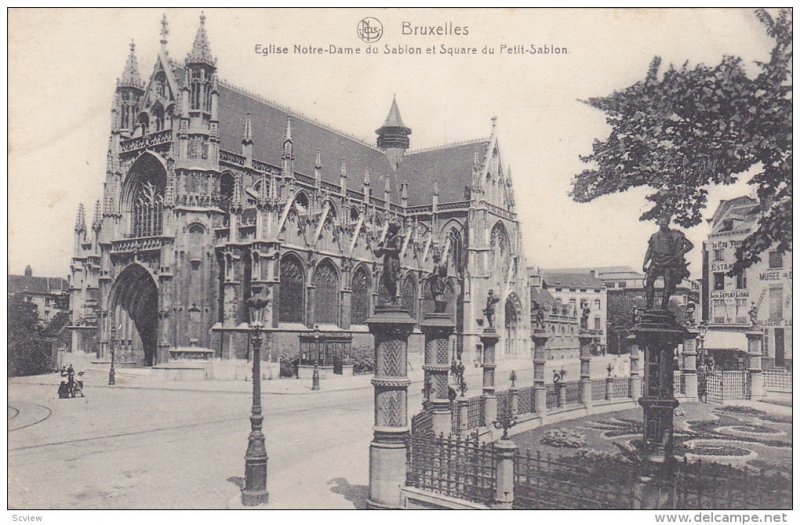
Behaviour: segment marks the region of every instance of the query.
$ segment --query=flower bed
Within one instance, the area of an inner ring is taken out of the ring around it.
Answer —
[[[560,429],[548,430],[540,441],[540,443],[546,445],[557,448],[580,448],[586,445],[586,440],[585,435],[579,432],[569,430],[562,428],[558,428]]]
[[[748,450],[728,445],[700,445],[691,448],[690,451],[693,454],[703,456],[747,456],[752,453]]]

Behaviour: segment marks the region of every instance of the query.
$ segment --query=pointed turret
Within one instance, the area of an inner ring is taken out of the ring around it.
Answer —
[[[206,18],[203,11],[201,12],[200,19],[200,25],[196,34],[191,51],[186,58],[186,64],[202,64],[215,67],[216,61],[211,52],[209,42],[205,28],[205,22]]]
[[[241,154],[250,162],[252,158],[253,140],[252,128],[251,115],[249,112],[246,114],[243,132],[243,136],[241,146]]]
[[[123,87],[135,88],[141,90],[143,89],[144,85],[138,69],[138,64],[135,52],[135,42],[131,39],[130,46],[130,50],[122,75],[117,82],[117,86],[122,88]]]
[[[233,214],[238,214],[242,213],[243,209],[243,194],[241,184],[239,177],[235,177],[234,185],[232,193],[230,212]]]
[[[393,101],[386,119],[384,123],[376,132],[378,136],[377,141],[378,148],[385,151],[388,158],[393,169],[397,169],[402,160],[405,151],[409,148],[410,142],[408,135],[412,132],[410,128],[406,127],[402,120],[396,100],[393,96]]]
[[[388,209],[390,205],[391,193],[391,188],[389,176],[385,176],[384,193],[384,199],[387,210]]]
[[[342,195],[347,195],[347,164],[343,158],[342,162],[339,167],[339,187],[342,188]]]
[[[362,187],[362,191],[364,195],[364,199],[365,203],[369,203],[370,197],[370,180],[369,167],[365,167],[364,178]]]
[[[432,202],[432,207],[434,212],[438,211],[437,210],[439,197],[439,189],[438,182],[435,181],[433,185]]]
[[[481,182],[480,177],[481,171],[481,167],[478,149],[476,145],[473,156],[472,177],[472,189],[471,194],[474,195],[480,193],[481,189]]]
[[[93,218],[92,225],[92,229],[96,231],[100,229],[102,225],[101,207],[101,203],[99,199],[97,199],[95,205]]]
[[[78,233],[82,232],[86,232],[85,212],[83,203],[80,203],[78,209],[76,219],[75,228],[75,232]]]
[[[264,208],[268,204],[269,200],[269,193],[268,189],[269,185],[269,181],[267,180],[267,176],[265,172],[260,172],[259,183],[258,204],[260,208]]]
[[[161,30],[160,32],[161,36],[160,43],[161,47],[161,51],[165,53],[167,52],[166,45],[167,47],[167,39],[169,32],[168,27],[168,23],[165,12],[163,13],[161,23]]]
[[[281,156],[282,162],[282,176],[285,178],[292,178],[294,175],[293,163],[295,158],[293,148],[291,123],[291,119],[289,116],[287,119],[284,142],[283,148],[283,152]]]
[[[408,206],[408,182],[407,180],[403,180],[401,184],[401,204],[404,208]]]

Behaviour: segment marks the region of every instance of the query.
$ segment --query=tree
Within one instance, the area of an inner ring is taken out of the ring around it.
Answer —
[[[19,295],[15,295],[8,302],[8,375],[13,376],[39,374],[47,371],[51,364],[50,354],[47,346],[41,339],[41,328],[36,305]]]
[[[691,67],[686,63],[678,69],[671,65],[662,75],[658,73],[662,59],[654,57],[644,80],[606,97],[590,98],[585,103],[604,112],[612,131],[604,141],[594,140],[591,154],[580,157],[583,162],[595,165],[574,177],[570,194],[576,202],[589,202],[601,196],[643,186],[655,189],[645,198],[652,203],[639,220],[652,220],[664,215],[672,216],[679,225],[689,227],[699,224],[707,201],[707,185],[736,183],[746,172],[755,171],[749,183],[757,189],[759,204],[755,212],[759,215],[758,228],[747,237],[740,248],[732,274],[761,260],[759,254],[773,246],[782,253],[792,249],[792,98],[791,94],[792,14],[791,9],[781,9],[774,19],[765,9],[755,13],[775,43],[768,62],[757,62],[758,74],[752,79],[746,74],[741,58],[726,56],[714,67],[701,64]]]

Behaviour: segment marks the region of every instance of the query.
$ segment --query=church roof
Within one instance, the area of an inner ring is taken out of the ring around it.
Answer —
[[[400,166],[399,178],[409,181],[409,206],[431,204],[431,197],[434,181],[438,182],[439,196],[439,203],[460,202],[465,200],[465,186],[471,186],[474,152],[478,150],[481,160],[485,157],[490,142],[487,138],[478,140],[412,152],[406,154]]]
[[[224,82],[219,82],[219,91],[221,114],[219,129],[222,149],[236,153],[240,153],[247,113],[250,113],[252,125],[253,158],[280,167],[287,119],[291,117],[293,150],[295,156],[294,171],[313,177],[317,150],[319,150],[322,166],[322,180],[338,185],[341,159],[346,161],[349,188],[360,192],[365,168],[370,170],[372,193],[375,197],[383,198],[383,180],[392,173],[390,164],[384,152],[364,142],[334,130],[292,111],[247,93]],[[393,200],[397,202],[397,194],[393,191]]]
[[[593,276],[589,273],[577,272],[556,272],[544,269],[543,271],[543,281],[547,287],[591,289],[605,288],[605,283],[601,280]]]

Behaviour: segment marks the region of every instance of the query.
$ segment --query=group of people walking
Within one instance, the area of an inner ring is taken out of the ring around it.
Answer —
[[[84,397],[83,390],[83,380],[79,378],[83,377],[83,372],[77,372],[78,377],[76,380],[76,373],[71,363],[67,367],[62,366],[60,373],[61,377],[66,377],[67,379],[61,381],[58,391],[59,399],[73,398],[77,396]]]

